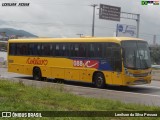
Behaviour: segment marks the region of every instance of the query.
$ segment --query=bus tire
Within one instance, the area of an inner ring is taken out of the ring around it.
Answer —
[[[103,73],[98,72],[98,73],[95,74],[93,78],[94,85],[98,88],[104,88],[105,86],[105,79]]]
[[[40,68],[37,67],[33,69],[33,79],[36,80],[42,80],[42,76]]]

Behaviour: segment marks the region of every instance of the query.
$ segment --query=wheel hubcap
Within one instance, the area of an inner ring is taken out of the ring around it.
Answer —
[[[39,80],[40,76],[40,74],[39,70],[36,70],[34,75],[34,79]]]
[[[97,85],[100,86],[102,85],[103,81],[101,77],[98,77],[97,81]]]

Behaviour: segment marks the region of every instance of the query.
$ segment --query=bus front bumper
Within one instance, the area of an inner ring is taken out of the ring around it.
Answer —
[[[151,82],[151,76],[147,76],[149,77],[139,78],[132,77],[134,78],[128,78],[126,81],[126,85],[137,85],[150,84]]]

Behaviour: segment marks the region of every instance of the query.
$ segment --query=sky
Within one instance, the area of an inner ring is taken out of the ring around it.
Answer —
[[[34,34],[40,37],[80,37],[76,34],[82,34],[86,36],[91,36],[92,26],[93,8],[89,5],[97,4],[96,10],[95,21],[95,36],[102,37],[109,36],[113,36],[115,33],[117,24],[123,24],[132,25],[136,26],[136,20],[123,19],[122,17],[120,22],[107,20],[99,19],[99,4],[103,4],[115,6],[120,7],[122,12],[126,12],[140,14],[140,37],[145,39],[152,44],[153,39],[153,35],[157,35],[157,42],[160,42],[160,5],[154,6],[156,5],[142,6],[141,4],[141,0],[0,0],[0,28],[14,28],[20,30],[24,30]],[[30,3],[29,7],[9,6],[2,6],[2,3]]]

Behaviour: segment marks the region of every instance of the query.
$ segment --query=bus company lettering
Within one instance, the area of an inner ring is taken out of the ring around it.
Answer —
[[[48,64],[48,60],[44,59],[36,58],[28,58],[26,62],[28,64],[41,65],[47,65]]]
[[[73,60],[73,66],[76,67],[84,67],[82,66],[89,68],[96,68],[96,70],[99,66],[99,61],[97,60]]]

